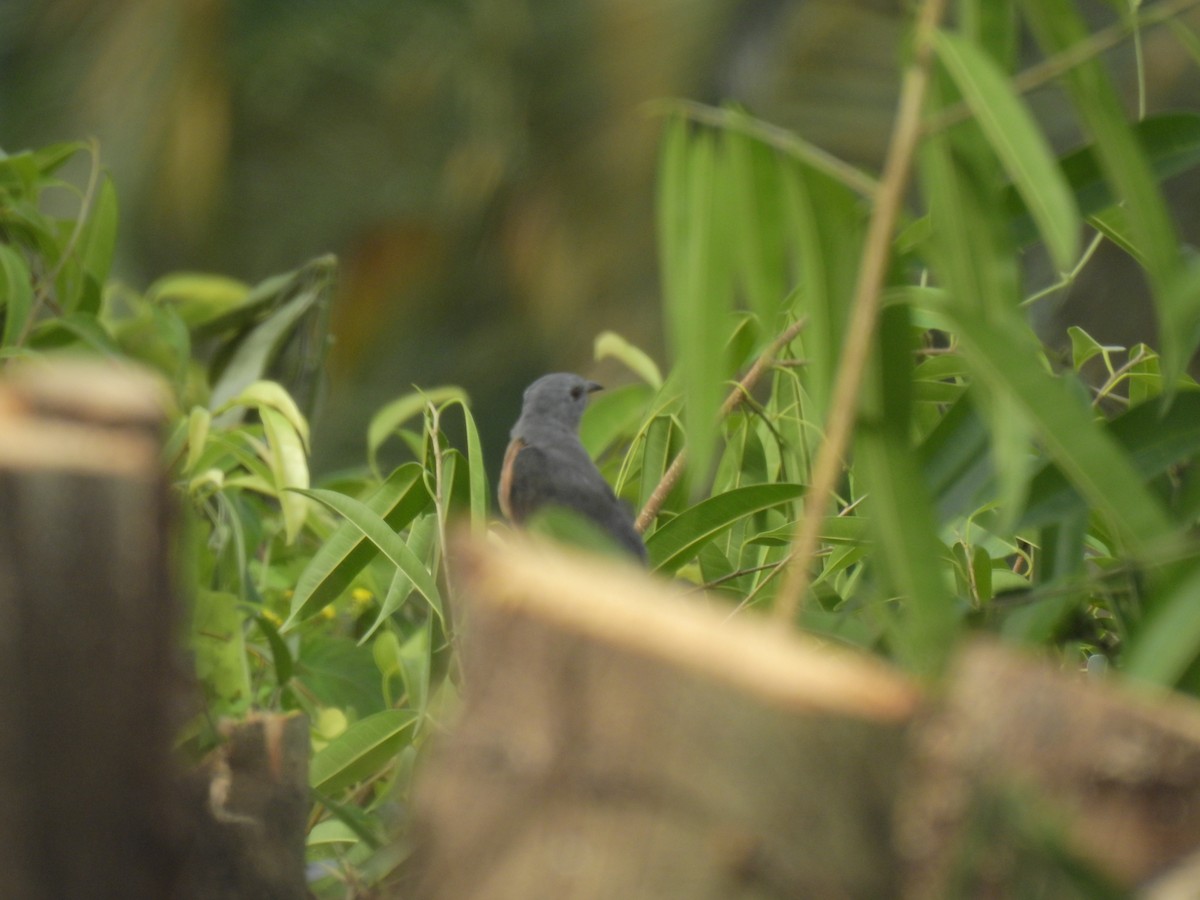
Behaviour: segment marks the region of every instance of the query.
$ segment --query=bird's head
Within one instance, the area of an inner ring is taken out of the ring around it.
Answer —
[[[533,382],[525,391],[521,416],[514,431],[514,436],[524,429],[545,427],[564,428],[575,431],[578,427],[590,393],[601,389],[601,385],[571,373],[552,373],[544,376]]]

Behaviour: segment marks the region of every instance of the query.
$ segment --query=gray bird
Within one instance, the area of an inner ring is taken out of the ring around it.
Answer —
[[[543,506],[557,506],[571,510],[585,517],[644,562],[647,554],[641,538],[634,528],[631,514],[603,478],[579,440],[578,427],[590,393],[601,389],[600,385],[571,373],[554,373],[539,378],[525,390],[521,415],[513,428],[501,471],[498,498],[502,512],[512,523],[519,524]]]

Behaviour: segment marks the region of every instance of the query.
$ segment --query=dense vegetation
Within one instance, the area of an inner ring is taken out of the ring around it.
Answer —
[[[1070,0],[1030,0],[1019,6],[1046,59],[1034,76],[1013,80],[1019,22],[1009,3],[962,3],[955,31],[918,25],[910,70],[930,77],[902,96],[897,132],[911,126],[916,152],[906,159],[899,136],[888,167],[877,179],[740,110],[665,103],[659,203],[664,315],[674,359],[669,373],[618,334],[597,336],[596,353],[625,363],[632,383],[597,396],[584,421],[582,438],[622,497],[650,516],[646,541],[655,572],[707,586],[741,615],[772,614],[935,679],[963,634],[980,629],[1044,649],[1070,667],[1108,663],[1142,681],[1200,693],[1200,556],[1193,533],[1200,507],[1200,393],[1186,371],[1200,341],[1200,267],[1174,231],[1157,184],[1200,161],[1200,114],[1127,117]],[[385,838],[403,819],[414,758],[454,691],[446,537],[459,519],[486,530],[493,502],[468,396],[453,386],[424,386],[379,410],[370,424],[364,465],[310,484],[308,422],[317,399],[336,264],[323,257],[252,287],[217,275],[174,273],[140,291],[108,278],[118,224],[117,195],[93,145],[59,145],[0,158],[0,354],[7,363],[66,349],[141,361],[163,374],[175,398],[166,452],[185,517],[182,584],[193,608],[188,638],[207,703],[179,740],[191,755],[212,746],[215,720],[257,707],[307,712],[314,740],[312,858],[329,863],[318,890],[329,897],[387,874],[405,853]],[[1069,359],[1047,352],[1027,322],[1026,309],[1072,282],[1103,240],[1115,242],[1143,266],[1159,320],[1158,346],[1104,347],[1076,328]],[[1049,78],[1061,78],[1090,143],[1057,159],[1021,94]],[[1031,283],[1021,264],[1039,243],[1061,275],[1051,283]],[[78,153],[92,161],[86,184],[71,184],[56,173]]]

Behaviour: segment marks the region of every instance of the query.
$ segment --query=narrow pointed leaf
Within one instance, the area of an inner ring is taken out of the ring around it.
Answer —
[[[288,619],[282,630],[286,632],[298,622],[322,609],[347,589],[358,574],[380,551],[351,521],[343,521],[312,558],[297,582]],[[404,528],[432,502],[422,478],[422,467],[415,463],[409,463],[396,469],[366,502],[367,508],[382,519],[393,533]]]
[[[1051,147],[1031,114],[1015,92],[1006,76],[988,55],[968,41],[947,32],[938,32],[935,42],[937,53],[959,89],[1037,225],[1051,257],[1060,270],[1065,271],[1073,266],[1079,250],[1080,216],[1069,187],[1059,168]]]
[[[394,564],[407,575],[438,617],[442,618],[442,600],[433,577],[400,536],[395,533],[384,519],[362,502],[337,492],[320,489],[296,491],[318,501],[344,516],[351,523]],[[289,624],[297,617],[294,612],[289,618]]]
[[[355,723],[314,756],[309,771],[310,788],[323,793],[335,793],[377,774],[392,760],[405,744],[408,737],[406,733],[417,721],[416,713],[406,710],[386,710],[367,717]]]
[[[646,542],[651,565],[657,571],[672,572],[697,554],[702,546],[740,520],[759,511],[792,501],[804,494],[804,486],[796,484],[763,484],[737,488],[702,501],[691,507],[654,532]]]

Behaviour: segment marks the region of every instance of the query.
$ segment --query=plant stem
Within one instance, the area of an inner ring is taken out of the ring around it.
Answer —
[[[921,131],[921,114],[930,78],[934,35],[945,9],[946,0],[925,0],[919,9],[914,38],[913,58],[905,72],[901,86],[896,118],[865,243],[855,291],[854,304],[829,407],[825,441],[820,447],[805,502],[804,514],[798,525],[781,587],[776,599],[775,614],[779,621],[791,623],[811,583],[811,564],[817,548],[819,529],[842,469],[844,455],[857,417],[859,393],[870,353],[896,224],[910,175],[912,161]]]
[[[874,199],[879,185],[870,175],[822,148],[777,125],[753,117],[737,109],[719,108],[689,100],[661,100],[648,105],[652,111],[683,116],[695,122],[745,135],[796,159],[829,176],[868,200]]]
[[[1200,4],[1200,0],[1164,0],[1140,14],[1132,14],[1109,26],[1093,33],[1088,39],[1017,74],[1012,81],[1013,89],[1022,94],[1031,92],[1081,64],[1120,44],[1132,34],[1167,22],[1184,12]],[[926,133],[935,133],[970,118],[970,112],[964,102],[945,109],[930,119],[925,126]]]
[[[727,418],[751,392],[763,374],[772,364],[776,355],[800,333],[807,323],[807,318],[802,318],[785,329],[759,356],[743,378],[737,383],[720,408],[720,419]],[[687,448],[683,447],[675,457],[646,502],[635,522],[635,529],[641,534],[657,515],[681,476],[687,461]]]

